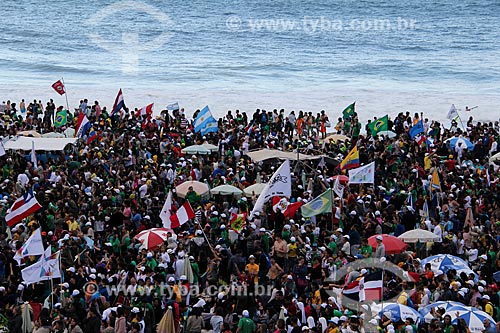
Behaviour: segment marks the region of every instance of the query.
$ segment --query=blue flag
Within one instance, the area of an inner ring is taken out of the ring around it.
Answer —
[[[419,122],[409,129],[409,134],[412,140],[419,134],[424,133],[424,130],[423,125],[421,119]]]
[[[217,132],[218,130],[218,124],[216,120],[212,115],[208,107],[209,106],[205,106],[199,113],[193,123],[195,132],[199,132],[203,135],[204,135],[211,132]]]

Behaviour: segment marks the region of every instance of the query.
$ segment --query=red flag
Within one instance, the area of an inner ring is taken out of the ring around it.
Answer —
[[[284,213],[284,216],[288,218],[292,218],[295,216],[296,212],[303,204],[302,200],[297,202],[288,204],[288,205]]]
[[[65,92],[65,87],[61,80],[59,80],[52,84],[52,87],[55,91],[61,95],[63,95]]]
[[[186,201],[175,213],[170,216],[171,225],[169,226],[173,229],[178,227],[182,225],[188,221],[193,218],[195,218],[195,213],[192,208],[189,202],[190,201]]]
[[[142,117],[143,115],[147,115],[148,117],[152,115],[153,111],[153,107],[154,103],[152,103],[148,105],[143,107],[136,112],[136,117]]]

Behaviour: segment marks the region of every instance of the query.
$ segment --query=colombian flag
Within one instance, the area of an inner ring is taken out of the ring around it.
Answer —
[[[355,146],[348,154],[340,164],[339,166],[340,170],[345,170],[359,167],[360,163],[359,162],[359,152],[357,146]]]

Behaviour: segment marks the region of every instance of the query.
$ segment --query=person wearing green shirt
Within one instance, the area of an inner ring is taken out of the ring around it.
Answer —
[[[337,242],[336,244],[335,239],[333,235],[331,236],[331,240],[329,244],[328,243],[328,247],[332,252],[332,254],[337,255]]]
[[[185,198],[191,205],[192,206],[200,202],[200,197],[194,190],[192,186],[191,185],[188,189],[188,191],[185,196]]]
[[[364,258],[368,258],[372,257],[372,253],[373,251],[372,247],[368,244],[367,239],[362,239],[361,244],[360,251],[360,255]]]
[[[244,310],[242,313],[243,317],[239,320],[238,325],[238,329],[237,327],[236,333],[251,333],[255,331],[256,330],[256,326],[252,319],[249,318],[249,314],[248,310]]]
[[[153,254],[154,253],[148,252],[147,254],[147,258],[145,266],[148,267],[153,271],[158,265],[157,261],[154,259]]]
[[[189,259],[191,266],[193,274],[193,284],[197,284],[199,282],[200,270],[198,263],[194,260],[194,257],[190,256]]]

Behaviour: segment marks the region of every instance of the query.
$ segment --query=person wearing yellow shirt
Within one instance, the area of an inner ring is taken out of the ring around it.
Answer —
[[[68,225],[68,229],[70,232],[78,230],[80,230],[80,226],[78,222],[74,219],[72,217],[68,217],[68,220],[66,222]]]
[[[249,256],[249,260],[250,262],[245,266],[245,270],[252,278],[253,276],[254,283],[258,284],[258,277],[259,269],[259,265],[255,263],[255,256],[251,255]]]
[[[494,310],[492,302],[491,303],[489,295],[483,295],[482,297],[484,304],[484,311],[489,315],[492,317],[494,316]]]

